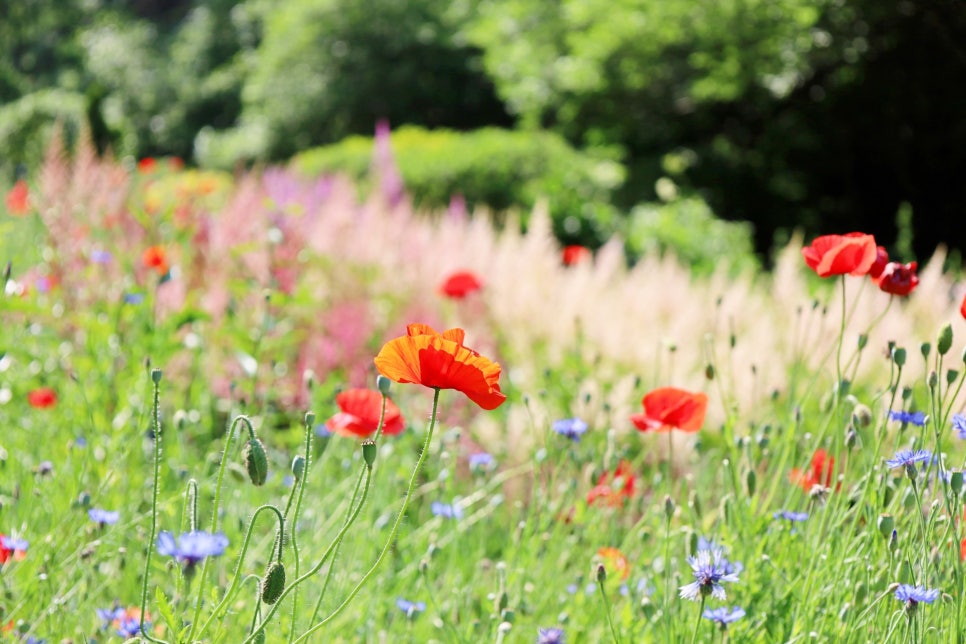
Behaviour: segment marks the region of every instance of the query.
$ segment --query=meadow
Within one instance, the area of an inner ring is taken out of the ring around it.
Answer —
[[[630,267],[617,237],[597,251],[558,246],[545,206],[498,217],[454,201],[446,212],[415,212],[388,154],[374,158],[375,189],[367,195],[338,175],[312,179],[280,167],[231,175],[184,168],[178,159],[110,160],[81,145],[72,156],[54,146],[35,175],[11,188],[0,216],[0,260],[6,265],[0,342],[0,636],[4,641],[321,642],[953,642],[966,630],[963,565],[964,355],[963,283],[943,269],[942,250],[921,267],[884,264],[869,236],[792,240],[769,270],[694,275],[671,254],[645,256]]]

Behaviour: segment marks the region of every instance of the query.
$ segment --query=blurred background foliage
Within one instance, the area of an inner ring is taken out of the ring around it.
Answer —
[[[713,257],[723,237],[764,257],[796,227],[812,234],[860,229],[875,234],[890,250],[927,258],[937,244],[966,245],[966,183],[958,176],[966,162],[966,7],[958,0],[412,0],[41,0],[0,3],[0,167],[4,184],[34,169],[55,123],[73,135],[88,126],[100,150],[133,157],[175,155],[202,166],[232,169],[296,159],[304,171],[364,174],[366,142],[346,137],[371,135],[379,118],[404,127],[393,141],[404,178],[417,199],[429,205],[445,202],[458,190],[472,204],[527,207],[545,190],[561,241],[597,246],[615,231],[624,234],[631,254],[656,247],[694,258],[694,245],[705,242],[701,257]],[[717,229],[717,218],[747,223]]]

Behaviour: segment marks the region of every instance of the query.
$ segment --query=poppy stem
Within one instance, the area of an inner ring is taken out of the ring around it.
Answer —
[[[160,369],[154,369],[151,374],[153,385],[152,420],[155,452],[154,472],[152,494],[151,533],[148,544],[143,577],[139,621],[139,633],[151,642],[165,642],[155,638],[145,630],[145,618],[147,602],[147,591],[150,568],[157,530],[157,513],[161,452],[160,397],[160,389],[161,373]]]
[[[844,336],[846,321],[846,311],[847,307],[846,290],[846,279],[844,274],[841,277],[842,311],[840,325],[840,330],[836,355],[836,379],[834,395],[835,406],[837,407],[840,399],[842,384],[842,372],[841,361],[842,349],[844,342]]]

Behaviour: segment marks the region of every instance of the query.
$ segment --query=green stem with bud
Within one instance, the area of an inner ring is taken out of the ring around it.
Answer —
[[[148,641],[168,644],[163,640],[156,639],[145,630],[145,617],[147,605],[147,591],[150,568],[157,531],[157,514],[161,451],[160,398],[160,383],[163,372],[159,369],[155,369],[150,373],[153,384],[153,395],[152,412],[155,456],[152,495],[151,531],[148,544],[142,583],[139,623],[140,632]]]

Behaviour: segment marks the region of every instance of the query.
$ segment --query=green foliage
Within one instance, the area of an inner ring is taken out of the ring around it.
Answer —
[[[51,134],[58,126],[70,138],[75,137],[85,122],[83,95],[63,90],[49,89],[31,93],[9,103],[0,106],[0,149],[9,151],[0,157],[0,173],[9,174],[19,165],[40,159]]]
[[[611,236],[617,225],[617,210],[610,204],[612,192],[623,182],[623,168],[602,149],[585,152],[575,150],[560,137],[548,132],[519,132],[490,128],[464,133],[447,130],[429,130],[406,126],[392,133],[392,147],[403,181],[419,206],[426,208],[444,208],[454,194],[463,194],[469,207],[479,204],[497,210],[520,208],[526,213],[541,198],[547,198],[556,234],[563,240],[597,246]],[[344,172],[357,179],[367,176],[372,158],[372,138],[351,137],[340,143],[308,151],[296,156],[293,161],[295,168],[306,174]]]

